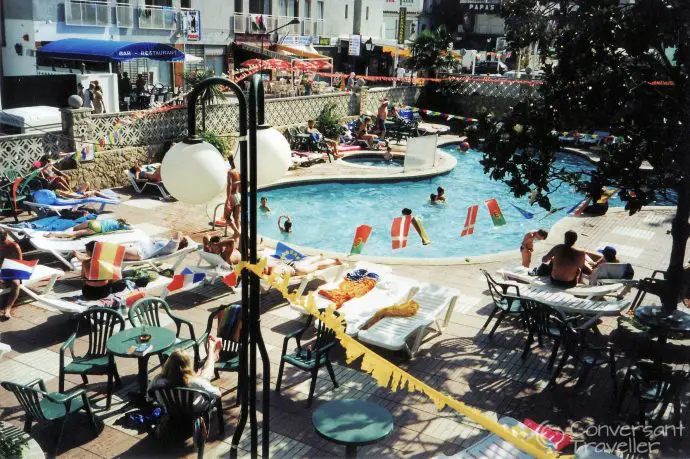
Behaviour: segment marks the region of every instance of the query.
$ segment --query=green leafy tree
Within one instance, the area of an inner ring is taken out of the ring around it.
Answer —
[[[205,106],[216,101],[224,101],[227,97],[225,93],[221,91],[221,87],[217,85],[213,85],[204,89],[198,98],[201,102],[202,124],[202,130],[206,131],[206,115]],[[185,86],[190,90],[202,81],[208,78],[216,76],[212,69],[199,69],[194,71],[184,72],[182,76]]]
[[[340,135],[341,117],[338,112],[338,106],[334,103],[327,103],[321,111],[316,119],[316,127],[326,138],[335,139],[339,139]]]
[[[414,70],[425,70],[430,77],[435,77],[438,72],[448,68],[456,61],[455,57],[448,51],[453,39],[452,34],[448,32],[445,26],[441,25],[435,30],[425,30],[419,33],[412,43],[411,47],[412,51],[412,56],[409,60]]]
[[[662,197],[676,203],[676,214],[672,224],[672,248],[664,286],[660,296],[666,309],[675,309],[685,287],[683,268],[689,230],[690,202],[690,92],[688,71],[690,67],[690,3],[686,0],[596,0],[545,1],[541,0],[512,0],[505,2],[504,13],[509,30],[508,38],[514,50],[538,41],[545,75],[540,98],[516,104],[509,115],[498,121],[488,116],[484,125],[485,151],[483,162],[486,171],[492,178],[506,182],[518,197],[536,191],[539,206],[550,209],[549,195],[554,189],[554,180],[561,179],[574,184],[579,190],[595,199],[600,195],[602,186],[617,187],[631,215]],[[570,129],[589,129],[610,130],[624,141],[605,144],[602,158],[593,172],[566,173],[551,166],[558,148],[557,132]]]

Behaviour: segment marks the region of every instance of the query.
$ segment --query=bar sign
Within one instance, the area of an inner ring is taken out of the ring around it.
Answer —
[[[406,18],[407,8],[402,6],[399,10],[398,28],[397,41],[398,44],[404,44],[405,39],[406,23]]]

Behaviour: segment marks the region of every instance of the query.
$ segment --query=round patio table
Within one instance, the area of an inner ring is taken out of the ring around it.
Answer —
[[[367,401],[355,400],[334,400],[326,403],[315,410],[312,416],[312,423],[317,433],[323,438],[329,441],[346,446],[346,457],[356,457],[357,447],[374,443],[383,439],[391,433],[393,428],[393,419],[389,411],[382,407]]]
[[[670,334],[679,339],[690,339],[690,313],[686,310],[679,309],[675,310],[670,314],[664,314],[662,306],[653,305],[639,306],[635,311],[635,318],[642,324],[648,327],[650,334],[658,338],[660,352],[657,352],[657,358],[655,363],[661,366],[663,357],[663,349]]]
[[[128,329],[111,336],[106,343],[108,351],[117,356],[127,358],[138,358],[138,380],[140,393],[136,395],[137,402],[144,403],[146,399],[146,393],[148,381],[148,361],[150,357],[161,353],[175,343],[176,337],[174,331],[161,327],[144,326]],[[151,335],[149,342],[152,346],[150,351],[144,355],[130,353],[130,349],[139,345],[138,337],[145,334]]]

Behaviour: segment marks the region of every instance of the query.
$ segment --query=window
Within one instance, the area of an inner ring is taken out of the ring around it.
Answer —
[[[348,15],[349,5],[345,5],[345,19],[349,18],[348,17]]]
[[[235,13],[242,13],[243,11],[243,0],[235,0]]]
[[[288,0],[280,0],[279,5],[279,9],[280,13],[279,14],[283,16],[288,16]]]
[[[181,0],[181,8],[187,9],[191,9],[191,0]]]
[[[324,1],[318,1],[317,4],[317,18],[323,20],[324,18]]]
[[[145,0],[145,5],[148,6],[172,7],[172,0]]]
[[[305,18],[311,18],[312,14],[311,13],[311,1],[307,1],[305,4]]]
[[[367,5],[365,12],[365,20],[369,20],[369,8]]]

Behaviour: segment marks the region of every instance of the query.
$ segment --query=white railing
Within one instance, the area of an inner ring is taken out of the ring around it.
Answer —
[[[84,26],[109,26],[111,22],[110,11],[110,6],[107,1],[85,0],[65,0],[65,24],[69,25]]]
[[[173,30],[177,28],[177,21],[178,13],[176,9],[171,7],[149,6],[141,6],[138,11],[138,24],[140,29],[150,29]]]
[[[130,28],[134,27],[134,6],[127,3],[115,3],[116,19],[116,25],[121,28]]]

